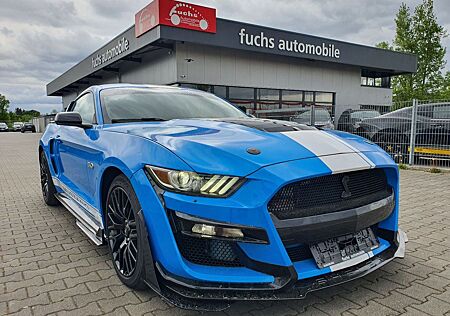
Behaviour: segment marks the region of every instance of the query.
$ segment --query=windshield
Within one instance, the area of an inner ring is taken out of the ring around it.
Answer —
[[[363,119],[376,117],[381,115],[378,111],[372,110],[374,111],[356,111],[351,113],[351,118],[359,119],[361,120]]]
[[[151,88],[124,88],[108,89],[104,90],[100,93],[104,116],[105,123],[110,123],[132,121],[153,121],[177,119],[204,118],[244,118],[248,116],[230,104],[212,94],[186,89],[181,89],[169,87],[153,87]]]

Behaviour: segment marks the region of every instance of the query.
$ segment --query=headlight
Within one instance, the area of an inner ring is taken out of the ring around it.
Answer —
[[[147,165],[145,168],[160,187],[166,190],[196,195],[201,195],[213,197],[227,197],[243,184],[243,178],[238,177],[219,175],[213,175],[199,174],[195,172],[166,169]]]

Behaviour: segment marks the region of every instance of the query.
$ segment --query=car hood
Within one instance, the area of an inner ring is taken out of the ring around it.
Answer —
[[[217,173],[229,175],[246,176],[262,167],[287,161],[340,154],[379,150],[377,146],[357,136],[344,133],[329,131],[322,131],[312,127],[291,122],[271,120],[250,119],[217,120],[207,119],[173,120],[162,122],[115,124],[104,127],[105,131],[124,133],[146,138],[167,148],[183,160],[197,172],[202,173]],[[160,166],[164,167],[163,161]]]

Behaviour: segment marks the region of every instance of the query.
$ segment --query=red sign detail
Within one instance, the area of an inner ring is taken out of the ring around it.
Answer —
[[[163,25],[205,32],[214,33],[216,32],[216,9],[172,0],[155,0],[135,14],[135,34],[137,38],[158,25]]]

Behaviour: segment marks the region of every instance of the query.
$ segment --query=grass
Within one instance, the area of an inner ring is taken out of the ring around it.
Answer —
[[[406,170],[408,169],[408,166],[405,164],[400,163],[399,166],[398,164],[399,169]]]
[[[430,171],[428,172],[433,173],[441,173],[442,172],[441,169],[439,169],[434,167],[428,170]]]

